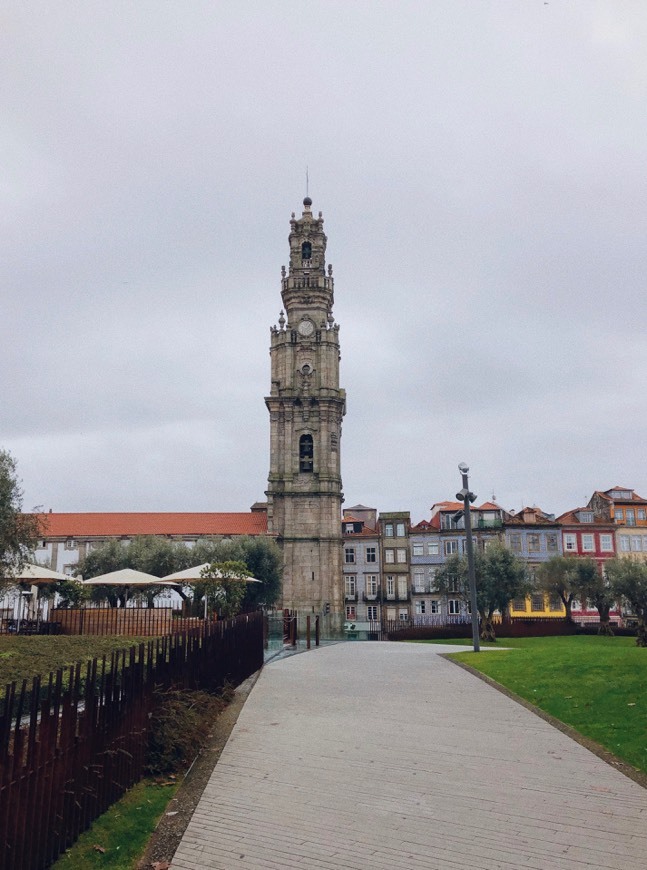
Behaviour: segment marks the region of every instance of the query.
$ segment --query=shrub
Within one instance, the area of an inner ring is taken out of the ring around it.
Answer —
[[[168,774],[185,768],[192,762],[206,742],[214,719],[226,706],[226,695],[215,696],[203,691],[192,691],[176,688],[164,689],[158,688],[155,693],[155,706],[150,720],[151,728],[146,761],[147,772],[153,775]]]

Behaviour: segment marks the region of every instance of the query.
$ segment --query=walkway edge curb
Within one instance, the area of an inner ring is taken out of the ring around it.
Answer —
[[[525,708],[591,752],[616,770],[642,787],[647,789],[647,775],[616,756],[602,745],[583,735],[571,726],[563,722],[514,692],[468,664],[451,658],[452,653],[438,653],[441,657],[472,674],[490,686]]]

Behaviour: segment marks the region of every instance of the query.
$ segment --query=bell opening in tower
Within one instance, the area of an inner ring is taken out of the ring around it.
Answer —
[[[300,472],[312,473],[313,469],[313,439],[311,434],[305,434],[300,437],[299,444],[299,468]]]
[[[310,242],[304,241],[302,244],[301,250],[302,262],[304,263],[310,260],[312,255],[312,246]]]

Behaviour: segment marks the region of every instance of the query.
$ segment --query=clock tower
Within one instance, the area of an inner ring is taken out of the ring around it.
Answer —
[[[340,466],[341,423],[345,412],[345,391],[339,387],[339,327],[333,318],[334,285],[331,266],[325,265],[326,239],[321,211],[315,218],[311,210],[312,200],[305,197],[301,219],[291,215],[289,241],[290,257],[288,270],[282,268],[281,294],[283,306],[277,325],[271,328],[271,390],[265,400],[270,416],[270,469],[268,481],[268,531],[276,536],[284,554],[283,606],[306,613],[331,613],[334,623],[343,621],[341,507],[343,499]]]

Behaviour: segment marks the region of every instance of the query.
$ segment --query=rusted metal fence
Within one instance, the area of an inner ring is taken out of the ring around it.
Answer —
[[[50,615],[50,623],[61,625],[58,633],[70,635],[111,635],[154,636],[175,633],[198,627],[202,620],[195,618],[185,618],[173,615],[173,608],[72,608],[53,608]]]
[[[227,682],[237,685],[261,667],[263,662],[263,615],[256,613],[217,623],[205,623],[202,628],[158,638],[76,666],[34,679],[31,685],[8,685],[0,712],[0,866],[5,870],[39,870],[47,867],[103,812],[143,775],[149,716],[154,706],[154,689],[172,687],[216,692]]]

